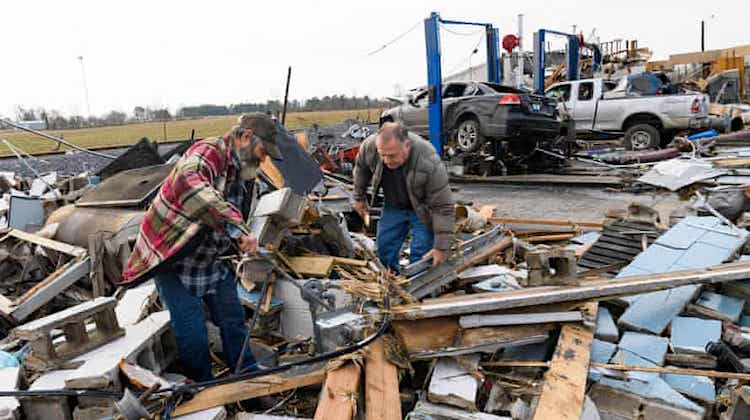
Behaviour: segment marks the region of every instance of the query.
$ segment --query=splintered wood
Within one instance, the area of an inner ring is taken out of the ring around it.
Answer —
[[[359,365],[355,363],[350,363],[328,372],[325,383],[321,391],[320,399],[314,417],[315,420],[326,420],[339,419],[343,420],[352,419],[357,411],[357,402],[361,377],[361,369]]]
[[[566,420],[580,419],[583,407],[587,377],[589,369],[590,349],[594,334],[593,328],[589,325],[583,324],[567,324],[562,327],[555,352],[551,361],[549,369],[545,375],[545,380],[540,398],[534,416],[535,420],[557,419]],[[598,303],[587,303],[584,309],[591,318],[596,319]]]

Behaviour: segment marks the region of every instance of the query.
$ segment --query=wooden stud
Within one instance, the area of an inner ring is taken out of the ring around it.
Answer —
[[[365,398],[366,420],[398,420],[402,419],[399,385],[398,368],[386,359],[383,338],[377,340],[368,346],[366,354],[365,375]]]
[[[286,377],[274,375],[210,387],[199,392],[190,400],[180,405],[175,409],[174,416],[177,417],[210,408],[245,400],[274,394],[301,387],[322,384],[326,377],[326,372],[321,369],[304,374]],[[336,417],[330,417],[326,420],[331,420]]]
[[[550,419],[571,420],[576,420],[580,419],[583,407],[587,377],[589,371],[590,349],[594,336],[594,330],[591,325],[581,324],[567,324],[562,327],[555,352],[545,376],[545,380],[536,410],[533,419],[538,420]],[[592,319],[596,319],[598,303],[593,302],[587,304],[584,309]]]
[[[315,413],[314,420],[351,420],[356,412],[361,376],[361,369],[359,365],[355,363],[349,363],[327,373],[326,380],[321,392],[320,399]]]

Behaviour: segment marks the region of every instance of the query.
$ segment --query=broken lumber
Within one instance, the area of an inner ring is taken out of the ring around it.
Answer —
[[[308,276],[323,277],[329,277],[335,261],[333,257],[327,256],[304,256],[302,257],[287,257],[288,264],[293,272]]]
[[[707,370],[688,368],[667,367],[655,366],[635,366],[618,364],[598,363],[592,363],[590,367],[622,371],[632,371],[651,372],[663,374],[688,375],[695,376],[700,376],[712,378],[737,379],[746,381],[750,380],[750,374],[746,373],[729,372],[712,370]]]
[[[15,229],[11,229],[0,241],[1,242],[7,238],[10,237],[34,244],[42,247],[75,257],[81,257],[86,255],[86,250],[83,248],[46,238],[41,236]]]
[[[561,220],[530,219],[514,218],[508,218],[492,217],[487,220],[494,223],[504,223],[528,225],[537,225],[560,226],[583,227],[595,228],[599,229],[603,228],[603,223],[597,222],[583,221]]]
[[[494,292],[465,296],[456,296],[427,300],[420,303],[401,305],[392,308],[392,313],[395,320],[419,319],[476,313],[553,303],[579,301],[613,297],[669,289],[686,285],[716,283],[745,279],[750,277],[750,262],[740,262],[714,266],[702,269],[686,270],[638,276],[632,276],[611,280],[588,281],[579,286],[563,286],[537,287],[504,292]]]
[[[549,332],[555,328],[555,324],[520,325],[516,326],[475,328],[461,330],[457,318],[445,318],[427,319],[412,321],[397,321],[392,324],[394,329],[410,359],[415,360],[444,356],[466,354],[478,352],[493,352],[501,348],[514,345],[532,344],[545,341],[549,337]],[[429,330],[429,334],[424,333]]]
[[[583,408],[587,378],[589,370],[590,349],[594,334],[594,330],[590,325],[582,324],[567,324],[562,327],[555,352],[549,367],[544,377],[545,381],[542,390],[533,418],[541,420],[546,419],[563,419],[576,420],[580,419]],[[586,305],[584,309],[592,319],[596,319],[598,305],[595,301]]]
[[[38,283],[15,301],[13,302],[14,306],[9,315],[16,321],[22,321],[45,304],[82,278],[89,275],[90,271],[90,259],[87,257],[70,261]]]
[[[527,361],[505,360],[497,360],[499,361],[485,362],[481,364],[484,367],[520,367],[543,368],[547,368],[550,366],[550,362],[544,361]]]
[[[352,419],[356,412],[358,394],[361,376],[361,369],[359,365],[355,363],[349,363],[327,373],[325,383],[321,391],[320,398],[314,417],[315,420],[324,420],[339,419],[343,420]]]
[[[384,341],[380,338],[369,345],[366,352],[365,367],[365,407],[367,420],[398,420],[402,419],[398,369],[395,365],[388,361],[385,354]]]
[[[210,408],[245,400],[274,394],[297,388],[321,384],[325,380],[326,374],[324,369],[320,369],[295,376],[289,376],[273,375],[210,387],[199,392],[190,400],[178,406],[174,413],[175,417],[181,416]]]

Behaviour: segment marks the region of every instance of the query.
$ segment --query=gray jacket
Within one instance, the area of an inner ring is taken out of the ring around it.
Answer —
[[[416,134],[408,133],[412,143],[408,160],[405,164],[406,178],[406,185],[412,207],[422,223],[433,230],[435,237],[434,247],[440,250],[448,250],[453,242],[454,214],[454,201],[450,190],[447,171],[440,158],[431,144]],[[366,196],[367,187],[372,186],[374,193],[379,189],[382,176],[383,164],[376,147],[375,141],[376,135],[371,135],[361,144],[354,171],[354,197],[356,201],[367,201]]]

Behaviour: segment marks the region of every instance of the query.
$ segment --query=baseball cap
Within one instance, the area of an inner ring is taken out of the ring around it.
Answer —
[[[267,154],[274,159],[281,160],[283,157],[278,146],[279,131],[277,125],[268,115],[258,112],[241,115],[238,119],[238,125],[243,128],[253,129],[253,133],[259,137],[263,143]]]

